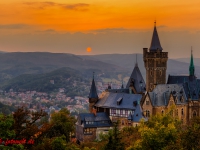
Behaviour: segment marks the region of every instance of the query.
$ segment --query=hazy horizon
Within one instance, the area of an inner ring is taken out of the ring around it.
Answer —
[[[157,0],[149,1],[145,0],[137,1],[126,0],[122,1],[116,1],[112,0],[108,1],[98,0],[94,1],[90,0],[86,0],[82,1],[78,0],[54,0],[48,1],[36,0],[32,1],[28,0],[9,0],[0,2],[0,50],[8,52],[31,52],[35,51],[67,53],[70,53],[78,55],[85,55],[121,53],[129,54],[134,53],[142,53],[144,48],[149,48],[152,36],[155,19],[157,22],[157,28],[161,44],[164,51],[169,53],[169,58],[179,58],[190,57],[191,47],[192,45],[194,57],[200,58],[200,53],[198,53],[198,49],[200,46],[200,28],[199,24],[200,20],[200,15],[199,11],[200,1],[196,0],[190,1],[181,1],[165,0],[161,1]],[[91,51],[86,51],[89,46]]]

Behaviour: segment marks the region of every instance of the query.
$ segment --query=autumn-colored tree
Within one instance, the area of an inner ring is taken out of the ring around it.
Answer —
[[[23,139],[23,138],[28,140],[29,139],[33,138],[37,138],[37,135],[41,134],[40,128],[36,123],[43,117],[47,115],[47,113],[41,110],[42,111],[36,112],[32,112],[27,109],[24,107],[19,107],[16,112],[15,111],[13,115],[14,121],[14,128],[16,136],[16,139]]]
[[[165,116],[158,115],[151,117],[148,122],[141,122],[139,129],[139,131],[141,134],[141,139],[137,140],[137,141],[133,147],[135,149],[140,150],[138,149],[145,150],[155,150],[168,149],[169,146],[174,145],[177,149],[177,142],[179,141],[179,133],[182,131],[177,128],[179,123],[178,122],[178,121],[169,114],[163,115]],[[180,146],[179,149],[181,149],[181,147],[182,146],[178,144]]]

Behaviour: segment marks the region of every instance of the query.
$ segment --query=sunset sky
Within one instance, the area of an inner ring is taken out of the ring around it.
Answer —
[[[160,41],[164,51],[168,51],[171,58],[184,57],[189,57],[191,47],[192,45],[195,57],[200,57],[199,48],[200,50],[200,0],[194,0],[123,0],[53,0],[49,1],[33,0],[8,0],[4,1],[0,1],[0,51],[5,51],[9,52],[18,51],[35,51],[58,52],[78,54],[94,54],[117,53],[142,53],[142,48],[150,46],[154,23],[156,19]],[[88,51],[87,47],[91,47],[91,51]]]

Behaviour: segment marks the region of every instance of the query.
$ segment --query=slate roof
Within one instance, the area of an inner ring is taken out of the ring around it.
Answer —
[[[185,104],[187,99],[184,89],[184,88],[183,84],[158,84],[155,89],[151,92],[148,92],[149,95],[153,106],[167,106],[169,102],[170,97],[171,93],[173,97],[178,99],[176,104]],[[181,102],[181,100],[183,97],[183,102]]]
[[[98,98],[97,92],[94,80],[94,76],[92,82],[92,83],[90,91],[88,98]]]
[[[136,94],[120,93],[114,93],[106,91],[104,92],[103,92],[98,101],[95,105],[97,107],[107,108],[111,108],[128,109],[135,110],[134,102],[140,101],[142,97],[142,95],[140,94]],[[122,100],[120,104],[118,106],[117,101],[120,98],[122,98]]]
[[[78,119],[79,121],[79,118],[82,126],[83,124],[83,127],[91,127],[95,128],[96,127],[108,127],[112,126],[111,120],[110,119],[108,115],[104,112],[98,112],[97,111],[96,116],[92,113],[83,113],[79,114]],[[86,123],[88,122],[94,122],[92,123]]]
[[[134,114],[132,120],[134,122],[138,122],[142,119],[146,120],[145,121],[148,119],[144,118],[143,113],[143,111],[140,104],[138,103],[136,107],[136,111],[135,109]]]
[[[168,78],[167,84],[169,84],[182,83],[184,88],[184,89],[187,99],[191,98],[191,100],[197,100],[199,99],[200,89],[200,79],[198,79],[194,76],[173,76],[169,75]]]
[[[132,79],[133,81],[133,85],[137,93],[145,92],[146,91],[146,87],[145,82],[140,71],[138,66],[136,62],[136,64],[134,68],[127,84],[126,89],[130,89],[129,88],[131,84]]]
[[[157,31],[156,26],[155,24],[152,38],[151,44],[149,50],[152,51],[157,51],[157,49],[161,50],[162,51],[163,50],[160,43],[159,37]]]

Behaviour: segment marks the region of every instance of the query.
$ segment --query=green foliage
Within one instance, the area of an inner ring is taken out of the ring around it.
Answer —
[[[52,126],[47,135],[49,136],[47,137],[53,138],[51,137],[56,137],[64,135],[66,137],[66,141],[69,142],[70,140],[70,136],[73,132],[74,134],[75,126],[75,121],[74,117],[71,116],[69,112],[66,108],[62,108],[59,112],[56,112],[52,113],[51,118],[51,122],[50,122]]]
[[[63,139],[63,137],[57,137],[53,140],[52,145],[52,150],[65,150],[66,140]]]
[[[148,150],[153,149],[151,150],[156,150],[167,149],[169,145],[176,145],[177,142],[179,137],[179,131],[177,127],[177,121],[172,117],[168,114],[164,116],[161,116],[159,115],[151,117],[148,122],[141,122],[141,124],[139,128],[139,132],[141,133],[141,139],[138,139],[134,146],[135,149]]]
[[[190,123],[182,133],[181,136],[182,144],[184,148],[185,149],[189,150],[193,150],[200,149],[200,118],[198,117],[194,118],[190,121]]]
[[[114,128],[113,128],[112,132],[109,132],[108,141],[108,142],[105,146],[105,150],[109,149],[110,150],[123,150],[125,149],[124,144],[121,139],[122,139],[122,137],[121,133],[119,129],[119,122],[118,122],[114,124]]]
[[[15,137],[15,133],[13,129],[14,120],[12,116],[11,115],[5,116],[7,115],[0,114],[0,138],[3,139],[11,139]]]
[[[82,77],[82,73],[76,70],[69,68],[60,68],[60,69],[53,71],[49,73],[39,74],[29,74],[21,75],[6,82],[1,85],[1,88],[4,90],[9,91],[7,90],[12,89],[15,91],[22,92],[20,91],[34,90],[42,92],[52,92],[56,90],[61,87],[66,89],[67,93],[70,96],[76,96],[79,90],[79,94],[85,94],[86,91],[85,84],[90,82],[86,79]],[[78,82],[77,83],[78,86],[73,86],[74,82]],[[54,84],[50,83],[50,80],[54,80]]]

